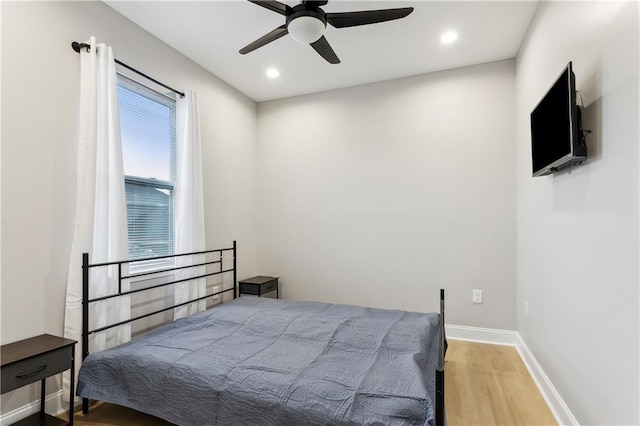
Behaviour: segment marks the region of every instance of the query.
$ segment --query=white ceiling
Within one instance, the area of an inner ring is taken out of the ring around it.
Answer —
[[[337,29],[327,25],[325,36],[342,62],[336,65],[329,64],[309,46],[301,44],[286,36],[248,54],[240,56],[239,49],[284,23],[283,16],[246,1],[105,1],[108,5],[257,102],[358,85],[515,57],[537,7],[538,1],[469,1],[417,1],[413,0],[361,1],[332,0],[323,8],[326,13],[412,6],[415,10],[408,17],[394,21],[350,28]],[[453,29],[460,35],[454,43],[444,46],[440,41],[441,33]],[[265,71],[271,67],[279,69],[281,75],[276,79],[266,78]],[[287,0],[282,2],[294,7],[296,1]]]

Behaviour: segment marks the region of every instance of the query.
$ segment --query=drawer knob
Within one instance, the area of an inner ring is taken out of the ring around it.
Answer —
[[[34,370],[33,371],[20,373],[16,375],[16,378],[24,378],[38,373],[44,370],[47,366],[46,364]]]

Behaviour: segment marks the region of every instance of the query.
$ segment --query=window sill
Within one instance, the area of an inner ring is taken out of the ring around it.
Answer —
[[[174,275],[176,266],[174,257],[170,259],[163,259],[152,261],[137,262],[130,264],[129,274],[131,282],[136,282],[141,281]]]

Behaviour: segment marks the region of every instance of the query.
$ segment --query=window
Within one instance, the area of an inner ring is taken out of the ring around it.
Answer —
[[[176,170],[176,101],[119,75],[118,92],[125,181],[129,250],[129,259],[136,259],[166,255],[174,254],[174,186]]]

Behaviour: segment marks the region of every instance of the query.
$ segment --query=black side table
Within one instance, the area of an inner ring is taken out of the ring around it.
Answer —
[[[239,281],[240,295],[245,294],[260,296],[269,292],[276,291],[276,298],[279,298],[278,277],[264,276],[256,276],[254,277]]]
[[[0,364],[1,378],[1,394],[41,380],[41,388],[40,412],[32,415],[20,421],[15,425],[67,425],[63,420],[45,413],[46,378],[70,369],[71,377],[74,377],[74,358],[76,341],[46,334],[0,346],[1,360]],[[68,424],[73,426],[74,390],[74,382],[72,379],[70,389],[69,420]]]

